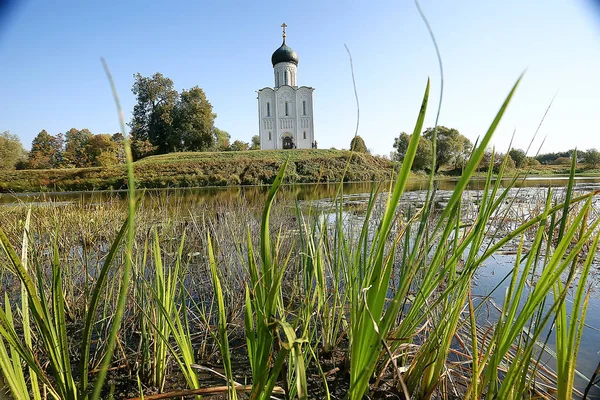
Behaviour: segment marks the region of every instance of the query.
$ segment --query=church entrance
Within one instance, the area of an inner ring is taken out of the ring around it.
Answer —
[[[282,138],[282,148],[285,149],[293,149],[296,147],[293,141],[291,134],[287,133],[289,134],[284,134],[284,136]]]

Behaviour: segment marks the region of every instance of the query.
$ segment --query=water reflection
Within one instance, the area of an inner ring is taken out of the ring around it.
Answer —
[[[253,205],[259,205],[263,203],[269,191],[270,186],[236,186],[232,187],[215,187],[164,189],[151,189],[145,190],[145,201],[153,201],[158,198],[162,202],[185,202],[197,205],[214,203],[223,204],[232,204],[242,199]],[[126,198],[128,192],[124,191],[108,191],[64,192],[4,194],[0,194],[0,204],[9,205],[28,203],[40,205],[49,202],[56,206],[63,202],[68,203],[79,203],[86,204]],[[324,183],[322,184],[297,184],[283,185],[279,197],[286,199],[294,199],[302,201],[333,198],[339,189],[339,183]],[[566,187],[569,177],[539,177],[535,176],[517,180],[514,187]],[[375,187],[379,186],[382,191],[386,191],[391,182],[358,182],[342,184],[344,195],[367,194]],[[576,177],[576,188],[584,190],[600,189],[600,177]],[[427,189],[427,179],[412,179],[407,183],[406,191],[418,191]],[[450,191],[455,188],[458,178],[436,180],[436,185],[440,191]],[[485,184],[485,180],[481,178],[475,178],[469,182],[467,189],[472,190],[482,190]],[[503,179],[502,186],[509,186],[511,179]]]

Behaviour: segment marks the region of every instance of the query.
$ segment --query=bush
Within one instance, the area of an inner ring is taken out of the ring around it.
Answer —
[[[555,165],[570,165],[571,163],[571,159],[568,157],[559,157],[553,161],[552,164]]]

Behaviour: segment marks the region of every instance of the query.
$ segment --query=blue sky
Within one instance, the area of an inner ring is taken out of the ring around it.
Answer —
[[[288,23],[288,43],[299,55],[298,84],[315,87],[315,136],[321,148],[347,148],[356,128],[356,110],[348,58],[343,44],[351,49],[360,104],[360,134],[375,154],[390,154],[394,138],[402,131],[412,131],[428,76],[432,83],[432,95],[426,125],[433,125],[440,86],[440,78],[434,48],[412,1],[228,1],[199,2],[195,1],[31,1],[14,2],[11,11],[0,20],[0,131],[8,130],[20,136],[26,148],[42,128],[54,134],[73,128],[88,128],[95,133],[113,133],[119,130],[115,108],[99,58],[105,57],[112,71],[128,120],[135,101],[130,89],[136,72],[148,76],[158,71],[173,79],[178,90],[198,85],[204,89],[217,114],[216,125],[238,139],[248,141],[258,131],[256,90],[274,84],[270,55],[281,44],[281,22]],[[515,80],[526,69],[525,77],[492,143],[504,152],[516,128],[514,146],[526,149],[553,95],[557,96],[533,146],[537,148],[545,136],[544,152],[573,148],[600,148],[600,9],[589,0],[485,0],[438,1],[422,0],[421,4],[430,21],[442,54],[445,72],[445,93],[439,124],[455,128],[472,140],[484,133]]]

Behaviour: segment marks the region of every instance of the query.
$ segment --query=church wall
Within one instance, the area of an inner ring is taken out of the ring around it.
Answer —
[[[277,137],[277,127],[276,120],[277,122],[276,92],[270,88],[264,88],[258,92],[259,114],[259,136],[261,149],[276,149]],[[271,134],[271,140],[269,140],[269,131]]]
[[[259,133],[261,145],[261,149],[282,149],[282,138],[286,135],[291,135],[296,148],[311,149],[314,141],[313,106],[313,89],[305,86],[298,88],[283,86],[274,90],[270,88],[264,88],[258,92],[259,108],[259,118],[260,124]],[[286,117],[286,101],[288,105]],[[272,135],[269,141],[269,131]]]

